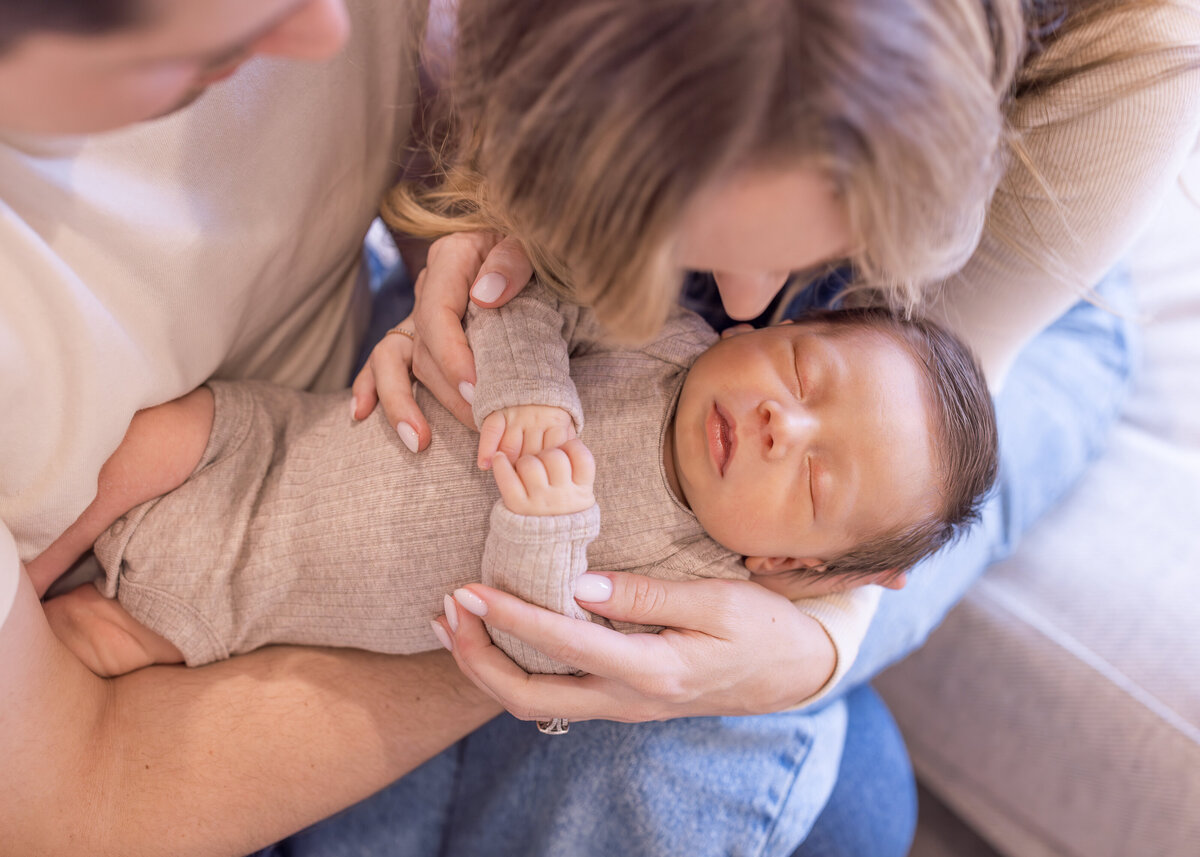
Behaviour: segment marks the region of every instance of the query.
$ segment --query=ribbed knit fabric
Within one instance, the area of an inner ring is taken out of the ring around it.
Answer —
[[[587,568],[587,545],[597,536],[600,526],[599,506],[594,505],[583,512],[568,515],[529,517],[514,514],[498,501],[491,514],[491,526],[482,566],[482,583],[510,592],[527,601],[578,619],[591,619],[591,614],[581,608],[574,599],[575,582]],[[577,671],[569,665],[553,660],[514,636],[488,625],[489,632],[494,642],[529,672],[570,674]]]

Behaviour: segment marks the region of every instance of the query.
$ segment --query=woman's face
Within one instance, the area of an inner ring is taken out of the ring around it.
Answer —
[[[830,179],[813,167],[744,170],[721,180],[697,194],[688,207],[676,240],[674,262],[685,269],[713,272],[726,313],[733,319],[748,320],[761,314],[791,274],[843,258],[850,252],[852,241],[847,210]]]
[[[55,133],[87,133],[106,130],[168,114],[194,101],[207,87],[234,73],[241,64],[257,54],[318,61],[334,55],[346,41],[349,25],[343,0],[146,0],[146,19],[123,29],[95,35],[43,32],[27,36],[0,58],[0,128],[28,132]]]

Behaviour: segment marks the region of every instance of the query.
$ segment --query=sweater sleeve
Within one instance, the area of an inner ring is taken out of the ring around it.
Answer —
[[[504,306],[496,309],[482,309],[470,304],[467,315],[467,336],[475,358],[477,381],[472,407],[477,428],[495,410],[518,405],[542,405],[559,407],[571,414],[577,433],[583,429],[583,416],[579,397],[569,373],[569,356],[581,313],[580,308],[559,299],[545,287],[535,281]]]
[[[878,586],[866,585],[844,592],[814,598],[800,599],[793,602],[799,610],[819,623],[828,635],[835,649],[836,664],[834,672],[825,685],[813,695],[799,703],[796,708],[805,707],[828,695],[847,672],[854,661],[877,609],[882,590]]]
[[[1020,349],[1082,296],[1123,256],[1179,175],[1200,130],[1200,69],[1179,70],[1181,54],[1169,46],[1200,43],[1200,14],[1169,4],[1146,11],[1137,9],[1063,35],[1036,63],[1054,63],[1065,55],[1081,61],[1100,59],[1096,66],[1020,98],[1009,119],[1029,158],[1012,165],[993,198],[981,243],[963,270],[930,299],[929,311],[972,346],[979,355],[993,389],[997,389]]]
[[[568,515],[528,516],[515,514],[497,500],[492,512],[482,566],[482,583],[513,594],[527,601],[574,618],[590,620],[592,615],[581,609],[574,598],[576,581],[587,569],[587,547],[598,535],[600,523],[599,507],[594,505],[586,511]],[[550,658],[510,634],[488,626],[493,641],[527,672],[569,674],[576,672],[574,668]]]

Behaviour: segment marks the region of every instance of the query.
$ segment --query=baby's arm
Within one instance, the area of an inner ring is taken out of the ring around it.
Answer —
[[[213,398],[208,388],[200,388],[180,398],[136,413],[121,443],[99,471],[96,497],[80,516],[56,541],[26,566],[39,596],[84,553],[115,520],[140,504],[177,488],[194,472],[207,445],[213,418]],[[115,675],[157,662],[176,662],[182,659],[174,647],[133,620],[116,602],[104,598],[92,587],[86,585],[46,603],[47,618],[57,635],[86,665],[99,675]]]
[[[572,349],[578,345],[580,309],[556,298],[542,285],[536,282],[502,308],[491,310],[468,309],[467,335],[476,359],[477,381],[472,404],[476,423],[481,429],[479,460],[483,467],[498,447],[514,461],[522,454],[536,452],[535,443],[525,448],[526,441],[541,442],[544,449],[553,444],[540,440],[541,434],[549,430],[564,442],[583,430],[583,413],[570,372],[569,360]],[[519,441],[523,451],[515,449]]]
[[[524,456],[511,464],[503,454],[493,460],[493,470],[502,498],[494,507],[482,567],[482,582],[538,605],[575,618],[590,619],[574,600],[575,582],[587,569],[586,548],[599,532],[599,509],[592,494],[595,474],[593,457],[581,440],[573,439],[559,448],[547,450],[535,456]],[[493,641],[527,671],[545,673],[569,673],[575,670],[540,653],[517,638],[492,628]]]

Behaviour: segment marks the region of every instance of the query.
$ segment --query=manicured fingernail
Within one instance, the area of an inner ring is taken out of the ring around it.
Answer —
[[[591,602],[605,602],[612,596],[613,588],[611,580],[601,575],[585,573],[578,578],[575,591],[576,600]]]
[[[351,417],[352,421],[358,420],[357,419],[358,401],[356,397],[352,395],[351,402]]]
[[[444,595],[444,613],[452,632],[457,632],[458,628],[458,619],[456,603],[450,595]]]
[[[497,272],[490,272],[479,279],[472,288],[471,295],[474,300],[485,303],[493,302],[501,296],[507,284],[506,278]]]
[[[487,614],[487,606],[485,602],[477,596],[465,589],[459,588],[454,593],[454,599],[458,604],[471,613],[477,616],[482,617]]]
[[[400,438],[404,444],[410,451],[414,453],[418,452],[419,438],[417,431],[409,424],[402,422],[397,424],[396,430]]]
[[[453,651],[453,644],[452,640],[438,621],[431,621],[431,626],[434,634],[446,650]]]
[[[474,384],[464,381],[459,384],[458,389],[461,396],[468,404],[473,404],[475,389]]]

